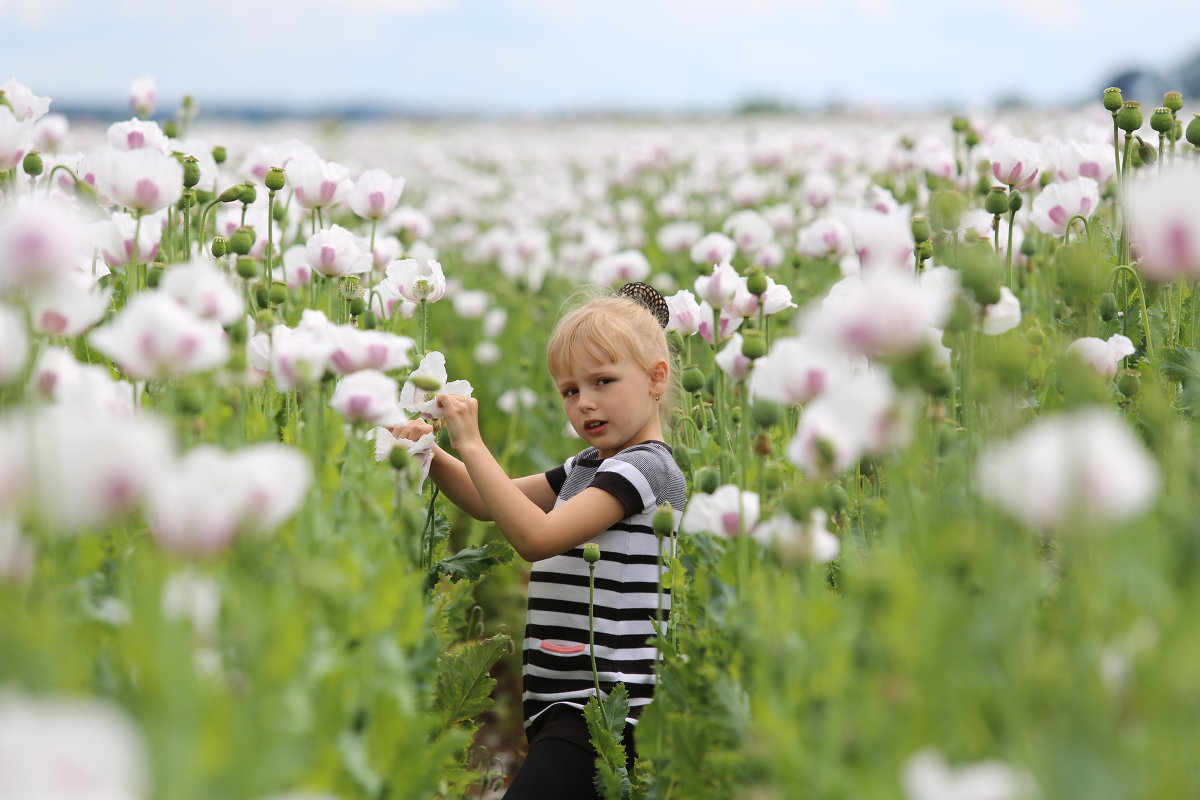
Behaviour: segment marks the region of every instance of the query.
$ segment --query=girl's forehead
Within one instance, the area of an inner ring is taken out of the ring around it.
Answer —
[[[632,355],[624,354],[619,360],[614,361],[586,356],[579,357],[570,362],[563,374],[553,374],[554,379],[559,382],[626,367],[633,363]]]

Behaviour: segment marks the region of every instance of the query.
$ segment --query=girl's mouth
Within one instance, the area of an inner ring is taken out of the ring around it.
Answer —
[[[601,432],[605,429],[608,423],[605,421],[592,420],[585,422],[585,428],[586,433],[595,434]]]

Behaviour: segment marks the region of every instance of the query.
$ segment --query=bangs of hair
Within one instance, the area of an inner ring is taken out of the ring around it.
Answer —
[[[561,321],[548,344],[547,353],[548,366],[552,374],[557,376],[569,372],[574,365],[582,363],[593,364],[606,364],[619,362],[624,354],[638,356],[637,350],[625,326],[613,325],[605,312],[593,304],[575,310]]]

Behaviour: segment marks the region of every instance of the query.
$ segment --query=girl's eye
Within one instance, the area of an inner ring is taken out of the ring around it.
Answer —
[[[600,378],[597,382],[602,385],[610,383],[615,380],[611,378]]]
[[[574,387],[562,390],[562,395],[565,397],[569,397],[574,395],[577,391]]]

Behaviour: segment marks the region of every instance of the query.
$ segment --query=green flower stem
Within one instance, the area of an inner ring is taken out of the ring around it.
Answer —
[[[1116,118],[1116,112],[1113,112],[1113,145],[1115,164],[1115,175],[1118,182],[1118,187],[1120,190],[1121,176],[1121,169],[1122,165],[1121,161],[1120,134],[1120,130]]]
[[[596,696],[598,702],[604,698],[601,692],[595,655],[594,632],[594,595],[595,573],[595,563],[588,562],[589,583],[588,621],[589,649],[590,661]]]
[[[418,313],[419,317],[419,354],[422,358],[426,353],[428,325],[427,324],[427,317],[428,313],[427,309],[428,301],[424,299],[419,301]]]
[[[433,568],[434,558],[434,543],[436,500],[440,491],[435,483],[430,494],[425,525],[422,537],[422,548],[421,569],[426,570]]]
[[[207,205],[202,213],[199,240],[199,252],[203,253],[204,242],[206,234],[208,214],[215,205],[221,203],[219,196]]]
[[[190,248],[191,220],[190,210],[194,196],[192,189],[185,189],[186,197],[183,209],[183,223],[182,227],[183,243],[183,259],[186,260],[191,256]]]
[[[1129,259],[1128,221],[1126,211],[1123,205],[1127,188],[1134,141],[1132,135],[1126,134],[1125,141],[1124,159],[1119,172],[1119,194],[1121,201],[1121,221],[1120,248],[1118,259],[1121,264],[1127,264]]]
[[[1014,288],[1014,279],[1013,260],[1014,256],[1013,251],[1013,237],[1016,211],[1010,209],[1008,223],[1006,253],[1008,264],[1008,277],[1010,289]]]
[[[269,190],[268,194],[267,235],[267,245],[264,255],[264,259],[268,282],[268,290],[273,284],[273,266],[272,261],[274,236],[273,235],[273,211],[275,200],[276,190]]]
[[[1140,304],[1142,326],[1145,335],[1147,356],[1153,363],[1154,359],[1154,349],[1151,330],[1145,296],[1145,289],[1139,274],[1127,264],[1120,264],[1114,268],[1110,281],[1114,286],[1117,275],[1132,276],[1136,283],[1136,292],[1139,298]]]
[[[1165,132],[1160,132],[1158,138],[1159,142],[1157,164],[1157,175],[1162,176],[1166,154],[1165,146],[1166,136]]]
[[[1067,222],[1064,234],[1063,244],[1066,245],[1070,243],[1070,232],[1073,224],[1077,221],[1081,222],[1083,226],[1083,232],[1089,242],[1091,241],[1091,231],[1088,224],[1088,220],[1083,215],[1077,214],[1069,218]]]

